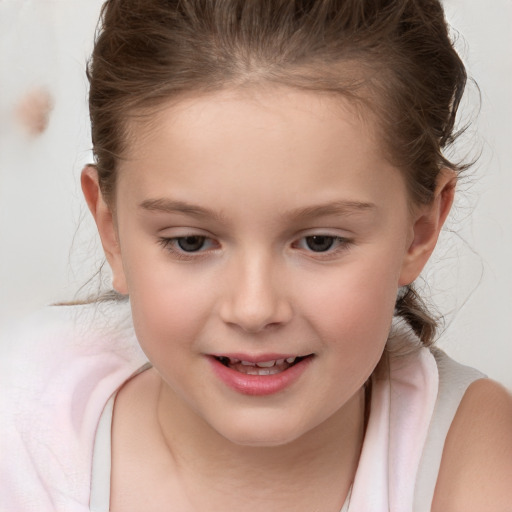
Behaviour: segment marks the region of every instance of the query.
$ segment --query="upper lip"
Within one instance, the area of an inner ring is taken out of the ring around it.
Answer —
[[[215,353],[210,355],[217,358],[224,358],[235,359],[248,362],[255,363],[277,360],[292,358],[306,357],[313,354],[281,353],[269,353],[253,355],[249,354],[241,353]]]

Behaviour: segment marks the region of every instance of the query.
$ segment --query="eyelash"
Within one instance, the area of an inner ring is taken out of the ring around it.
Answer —
[[[183,260],[190,260],[200,258],[206,256],[208,251],[202,250],[202,246],[198,251],[186,251],[179,247],[179,241],[184,240],[188,238],[199,238],[203,239],[203,246],[206,241],[212,242],[212,239],[205,236],[199,235],[188,235],[177,237],[168,238],[162,237],[158,239],[158,243],[167,251],[171,254],[178,259]]]
[[[351,244],[351,240],[343,237],[333,235],[325,234],[314,234],[312,235],[308,235],[301,238],[293,244],[294,248],[304,241],[307,246],[308,239],[312,239],[316,238],[321,239],[328,239],[331,243],[327,249],[323,251],[313,251],[310,246],[307,252],[314,254],[316,258],[327,258],[335,256],[339,254],[340,252],[348,250]]]
[[[162,237],[158,239],[158,243],[167,251],[179,260],[191,260],[201,258],[207,256],[211,249],[203,249],[204,244],[208,242],[215,242],[210,238],[205,236],[192,234],[183,236],[168,238]],[[305,249],[305,251],[313,255],[317,259],[328,259],[337,256],[340,252],[344,252],[348,250],[352,244],[351,240],[343,237],[326,234],[315,234],[302,237],[292,244],[292,248],[300,248],[298,243],[303,242],[307,243],[307,239],[320,238],[326,238],[331,240],[332,244],[324,251],[317,251]],[[190,251],[185,250],[179,246],[180,241],[186,240],[188,238],[198,238],[203,239],[203,244],[198,250]]]

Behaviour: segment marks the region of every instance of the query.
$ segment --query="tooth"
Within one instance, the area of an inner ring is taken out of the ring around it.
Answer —
[[[290,364],[294,362],[295,361],[297,357],[296,356],[294,357],[290,357],[286,359],[286,362]]]
[[[230,365],[231,364],[236,364],[240,363],[240,360],[235,358],[229,358]]]
[[[256,366],[256,364],[252,362],[244,361],[242,359],[241,363],[242,365],[247,366]]]
[[[271,361],[261,362],[256,363],[257,366],[261,368],[269,368],[275,365],[276,361],[274,360]]]
[[[285,359],[280,359],[276,360],[276,365],[280,365],[284,364]]]

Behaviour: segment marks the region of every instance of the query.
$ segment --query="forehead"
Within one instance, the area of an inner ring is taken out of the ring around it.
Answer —
[[[362,100],[351,98],[333,92],[304,90],[284,85],[263,83],[223,89],[216,92],[179,95],[149,112],[142,110],[142,115],[135,115],[128,123],[130,143],[124,156],[128,159],[136,159],[142,155],[149,139],[154,139],[164,127],[175,130],[174,137],[177,141],[180,131],[185,128],[184,137],[194,136],[194,128],[201,142],[205,142],[205,130],[211,129],[208,135],[220,134],[218,129],[231,130],[242,136],[245,128],[261,129],[275,133],[283,127],[290,138],[311,124],[335,123],[349,125],[366,139],[370,138],[377,145],[381,144],[378,134],[378,124],[376,118]]]
[[[352,103],[338,95],[298,90],[286,87],[252,87],[183,98],[170,102],[143,124],[133,123],[130,128],[130,144],[119,169],[118,186],[126,189],[124,194],[134,190],[143,201],[153,197],[156,190],[172,195],[193,190],[196,196],[215,194],[216,198],[229,200],[230,196],[252,192],[251,196],[262,194],[270,201],[286,195],[303,202],[314,192],[334,200],[340,191],[346,196],[359,196],[353,200],[372,202],[363,195],[377,195],[390,185],[401,185],[401,174],[386,161],[379,139],[377,127],[370,115],[366,116]]]

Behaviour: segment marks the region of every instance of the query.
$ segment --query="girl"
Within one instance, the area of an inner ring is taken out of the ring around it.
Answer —
[[[93,305],[51,309],[16,336],[24,356],[23,372],[5,369],[12,386],[3,409],[11,411],[2,428],[10,469],[2,474],[2,508],[7,511],[268,511],[506,511],[512,502],[512,402],[504,390],[475,370],[459,365],[432,347],[436,327],[412,286],[430,256],[451,206],[461,166],[449,161],[442,152],[454,141],[455,114],[465,86],[465,70],[449,39],[441,5],[437,0],[273,0],[110,0],[105,3],[89,71],[92,135],[96,162],[82,171],[82,187],[113,273],[115,296]]]

